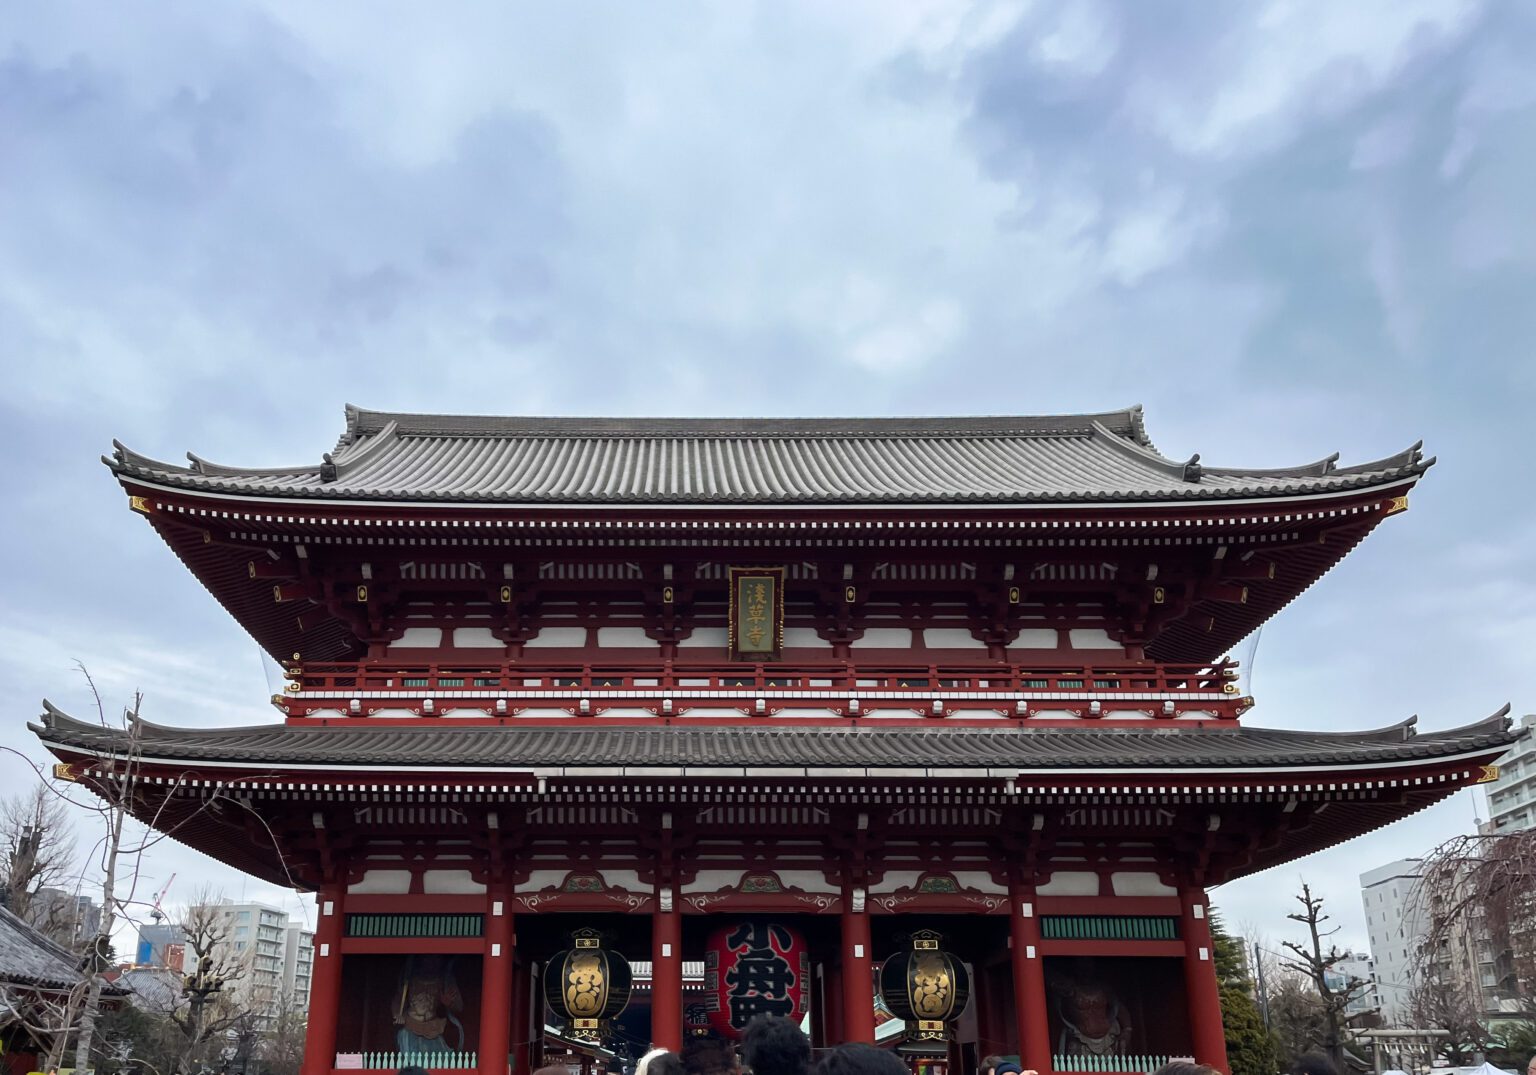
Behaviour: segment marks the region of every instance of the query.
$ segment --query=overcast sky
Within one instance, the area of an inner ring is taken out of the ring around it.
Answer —
[[[10,710],[0,742],[43,762],[26,725],[44,696],[82,716],[89,706],[73,660],[87,663],[115,706],[142,687],[148,719],[186,726],[276,720],[257,649],[136,516],[98,459],[115,437],[150,455],[248,464],[316,462],[342,429],[342,405],[447,412],[766,415],[1044,413],[1146,405],[1151,436],[1167,455],[1241,467],[1378,458],[1420,439],[1441,460],[1400,515],[1264,630],[1256,655],[1253,724],[1326,729],[1379,727],[1418,712],[1425,730],[1536,707],[1536,520],[1529,430],[1536,393],[1536,7],[1459,1],[941,3],[937,0],[666,4],[163,3],[130,6],[12,3],[0,23],[0,440],[9,463],[0,648]],[[1290,894],[1304,876],[1326,895],[1346,941],[1365,942],[1356,875],[1470,828],[1483,797],[1469,792],[1396,826],[1216,892],[1229,921],[1284,938]],[[170,844],[148,867],[155,888],[179,870],[171,903],[207,876],[233,895],[284,896]],[[18,788],[30,773],[7,752],[0,777]]]

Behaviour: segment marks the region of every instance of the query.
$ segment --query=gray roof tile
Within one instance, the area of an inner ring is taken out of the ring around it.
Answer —
[[[284,468],[226,467],[191,456],[190,467],[158,462],[119,445],[107,463],[122,477],[191,490],[277,497],[570,504],[1028,503],[1280,497],[1363,488],[1418,476],[1431,464],[1415,446],[1393,457],[1343,469],[1331,457],[1297,467],[1268,470],[1231,470],[1164,458],[1147,439],[1139,407],[1101,414],[1021,417],[748,419],[497,417],[396,414],[347,408],[347,430],[323,463]]]
[[[145,723],[142,744],[145,757],[187,763],[226,761],[262,768],[322,764],[342,769],[494,767],[517,768],[620,766],[631,768],[694,766],[1016,769],[1030,771],[1250,768],[1360,765],[1444,758],[1504,747],[1517,739],[1505,709],[1486,720],[1450,731],[1417,735],[1412,721],[1373,731],[1328,733],[1242,727],[1118,729],[799,727],[767,726],[475,726],[393,727],[379,723],[302,726],[279,724],[213,729],[166,728]],[[87,753],[123,750],[123,731],[76,720],[47,705],[42,724],[31,727],[50,747]]]
[[[47,988],[69,989],[80,981],[79,964],[74,954],[5,908],[0,908],[0,982]],[[107,992],[118,993],[122,991],[109,986]]]

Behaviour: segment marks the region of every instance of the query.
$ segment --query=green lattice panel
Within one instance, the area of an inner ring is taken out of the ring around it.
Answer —
[[[483,935],[483,915],[473,914],[348,914],[347,919],[347,936],[355,937],[478,937]]]
[[[1046,915],[1041,918],[1042,939],[1051,940],[1097,940],[1166,941],[1178,939],[1178,919],[1171,916]]]

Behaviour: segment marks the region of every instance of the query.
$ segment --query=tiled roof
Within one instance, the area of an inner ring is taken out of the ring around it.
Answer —
[[[118,445],[107,463],[121,477],[179,489],[252,496],[358,500],[578,504],[774,504],[1037,503],[1113,501],[1176,501],[1295,496],[1370,487],[1416,477],[1431,465],[1416,446],[1383,460],[1340,469],[1334,456],[1301,466],[1271,470],[1224,469],[1162,457],[1145,434],[1140,407],[1100,414],[1018,417],[751,419],[492,417],[397,414],[347,408],[347,430],[322,462],[286,468],[234,468],[189,456],[189,467],[156,461]]]
[[[1213,729],[1033,728],[932,728],[744,726],[475,726],[391,727],[384,723],[301,726],[278,724],[216,729],[167,728],[145,723],[140,747],[145,758],[187,764],[226,762],[279,770],[286,766],[321,765],[337,769],[464,768],[542,769],[622,766],[626,771],[677,767],[777,769],[950,769],[1031,771],[1251,769],[1358,766],[1450,758],[1504,747],[1520,737],[1510,727],[1506,709],[1481,722],[1444,732],[1416,735],[1413,721],[1373,731],[1330,733],[1235,727]],[[122,754],[124,732],[73,719],[48,705],[36,733],[54,750]]]
[[[0,983],[55,989],[69,989],[80,981],[77,956],[5,908],[0,908]]]

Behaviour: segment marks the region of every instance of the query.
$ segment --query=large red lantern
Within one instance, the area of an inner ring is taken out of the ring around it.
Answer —
[[[710,1027],[726,1038],[737,1039],[752,1017],[761,1014],[783,1016],[799,1022],[807,1011],[810,992],[810,951],[801,933],[788,926],[755,918],[715,930],[708,943],[705,964],[705,1001]]]

